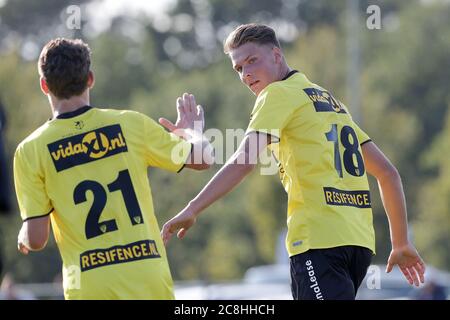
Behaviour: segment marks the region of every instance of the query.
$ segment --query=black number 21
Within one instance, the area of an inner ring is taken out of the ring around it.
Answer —
[[[340,140],[345,149],[343,156],[344,166],[348,173],[354,176],[363,176],[365,172],[364,162],[361,154],[358,149],[359,145],[358,139],[356,134],[352,127],[348,126],[344,126],[341,130],[340,135]],[[339,148],[339,138],[338,133],[337,124],[332,124],[331,130],[325,134],[328,141],[332,141],[334,144],[334,162],[335,168],[340,178],[343,178],[342,165],[341,158]],[[356,158],[356,167],[355,165],[354,158]],[[350,141],[350,135],[352,138]]]
[[[87,216],[85,227],[86,238],[89,239],[99,236],[108,232],[116,231],[118,228],[115,219],[99,222],[101,214],[106,205],[107,199],[107,195],[104,187],[96,181],[90,180],[84,180],[75,187],[73,196],[75,204],[79,204],[87,201],[86,194],[88,190],[92,191],[94,197],[92,205]],[[132,225],[144,223],[142,215],[128,170],[122,170],[115,181],[107,185],[109,192],[121,191]]]

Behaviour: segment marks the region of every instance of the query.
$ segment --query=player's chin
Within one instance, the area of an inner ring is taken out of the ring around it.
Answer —
[[[261,90],[260,91],[257,87],[256,89],[256,86],[248,86],[249,90],[255,95],[258,96]]]

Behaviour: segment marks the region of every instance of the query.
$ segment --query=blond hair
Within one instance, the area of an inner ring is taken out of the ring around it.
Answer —
[[[227,54],[233,49],[237,48],[244,44],[249,42],[253,42],[261,45],[270,44],[276,47],[280,48],[280,45],[274,30],[267,25],[251,23],[238,26],[235,30],[231,32],[224,42],[224,52]]]

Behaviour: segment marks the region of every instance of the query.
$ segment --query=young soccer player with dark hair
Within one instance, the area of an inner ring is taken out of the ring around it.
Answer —
[[[50,224],[63,261],[63,283],[65,299],[174,299],[173,285],[164,247],[155,215],[147,171],[147,167],[156,167],[175,172],[180,171],[184,166],[198,170],[206,169],[213,160],[207,156],[212,152],[203,152],[211,147],[208,141],[202,138],[204,120],[202,106],[197,106],[193,96],[186,93],[177,100],[178,118],[175,125],[165,118],[160,121],[176,133],[169,133],[149,117],[134,111],[93,108],[90,104],[89,94],[94,84],[94,75],[90,67],[91,51],[83,41],[59,38],[51,41],[42,49],[38,65],[41,89],[48,98],[53,116],[17,146],[14,161],[14,174],[16,190],[23,224],[18,237],[18,248],[23,254],[44,248],[48,240]],[[199,163],[194,163],[193,158],[199,159]],[[202,125],[195,127],[196,120]]]

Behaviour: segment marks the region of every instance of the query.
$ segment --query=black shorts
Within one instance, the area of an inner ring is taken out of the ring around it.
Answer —
[[[340,246],[340,247],[321,249],[312,249],[300,254],[290,257],[291,281],[292,295],[295,300],[354,300],[358,289],[362,281],[365,276],[373,255],[371,250],[367,248],[358,246]]]

